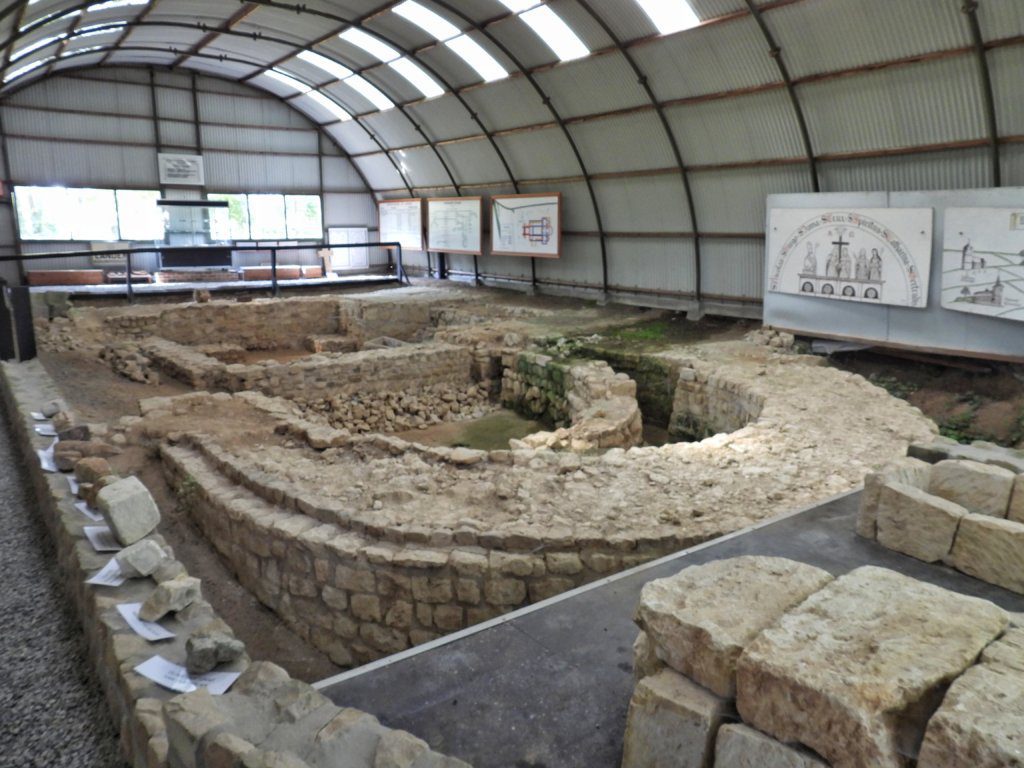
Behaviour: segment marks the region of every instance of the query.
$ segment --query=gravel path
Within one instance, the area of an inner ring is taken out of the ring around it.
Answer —
[[[98,684],[90,673],[84,653],[83,636],[58,577],[51,539],[43,521],[35,515],[36,504],[26,479],[22,461],[13,441],[5,413],[0,406],[0,768],[122,768],[116,733]]]

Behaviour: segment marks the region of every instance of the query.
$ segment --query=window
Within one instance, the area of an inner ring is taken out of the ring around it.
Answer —
[[[163,214],[157,204],[160,196],[158,191],[118,190],[116,196],[120,239],[136,241],[163,241],[165,236],[165,227]]]
[[[316,195],[238,194],[210,194],[208,199],[228,201],[228,209],[211,209],[211,239],[216,242],[231,240],[244,241],[295,239],[320,241],[323,237],[321,199]]]
[[[636,0],[661,34],[668,34],[692,28],[700,24],[700,20],[687,0]]]
[[[71,189],[59,187],[15,187],[15,200],[20,232],[22,240],[111,241],[131,238],[121,235],[114,190],[97,189]],[[162,228],[158,239],[163,238]]]

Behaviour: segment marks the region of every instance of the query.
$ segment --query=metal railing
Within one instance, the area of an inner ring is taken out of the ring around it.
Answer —
[[[237,245],[181,247],[177,246],[129,248],[90,251],[68,251],[8,256],[0,256],[0,263],[19,263],[59,258],[96,257],[108,257],[125,256],[126,292],[128,303],[134,303],[135,293],[132,278],[133,270],[132,257],[139,254],[158,255],[162,264],[165,255],[201,253],[204,247],[212,250],[238,252],[270,252],[271,285],[272,295],[276,298],[281,295],[278,277],[278,252],[312,251],[377,247],[394,252],[396,276],[400,283],[408,284],[409,280],[404,268],[402,245],[398,242],[369,242],[367,243],[337,244],[316,243],[301,245],[290,245],[255,247],[241,247]],[[205,265],[197,264],[196,267],[208,266],[212,268],[219,265]]]

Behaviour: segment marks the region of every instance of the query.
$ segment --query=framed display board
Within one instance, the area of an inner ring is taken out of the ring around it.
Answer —
[[[768,226],[768,290],[774,292],[795,294],[809,297],[917,308],[924,308],[928,304],[934,212],[929,208],[849,208],[829,209],[774,208],[770,210]]]
[[[482,255],[482,226],[483,206],[482,197],[460,197],[456,198],[428,198],[427,203],[427,228],[428,250],[455,254]]]
[[[491,253],[495,255],[535,257],[540,258],[559,258],[561,254],[562,229],[561,224],[561,193],[529,195],[496,195],[491,198],[491,232],[492,242]]]
[[[421,198],[378,201],[379,219],[379,234],[382,242],[399,242],[405,250],[424,251],[422,202]]]
[[[158,163],[160,184],[164,186],[201,186],[205,185],[204,161],[201,155],[158,153]]]
[[[1009,320],[1024,321],[1024,215],[1024,207],[1012,208],[950,208],[946,210],[943,248],[942,307],[955,311],[989,316]]]

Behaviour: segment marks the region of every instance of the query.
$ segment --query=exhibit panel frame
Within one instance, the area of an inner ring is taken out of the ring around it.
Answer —
[[[562,257],[562,244],[563,236],[562,225],[563,209],[561,192],[541,194],[522,194],[492,195],[491,200],[491,255],[558,259]],[[499,247],[502,243],[507,247]]]
[[[379,237],[382,242],[399,242],[404,250],[422,252],[426,250],[423,216],[423,198],[398,198],[378,201],[378,217]]]
[[[427,250],[441,253],[483,256],[483,220],[484,208],[482,196],[426,198]],[[467,247],[450,247],[453,242]],[[475,214],[475,226],[473,222],[473,214]]]
[[[801,335],[912,350],[1017,362],[1024,362],[1024,334],[1015,320],[950,310],[942,306],[943,281],[939,276],[942,270],[947,210],[955,208],[1018,208],[1024,212],[1024,188],[1008,188],[910,192],[810,193],[768,195],[765,232],[770,232],[770,212],[775,208],[835,209],[932,208],[934,212],[931,265],[934,277],[930,281],[927,306],[923,308],[871,304],[849,301],[835,301],[768,290],[770,271],[770,252],[765,248],[765,290],[763,316],[765,324]]]

